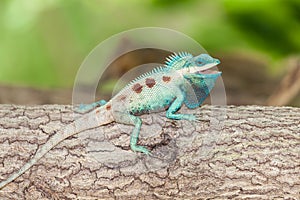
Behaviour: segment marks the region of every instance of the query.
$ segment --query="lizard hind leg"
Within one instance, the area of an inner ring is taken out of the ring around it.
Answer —
[[[75,109],[76,112],[81,113],[85,113],[89,112],[99,106],[102,106],[106,104],[107,102],[105,100],[101,100],[90,104],[80,104],[78,108]]]
[[[141,152],[148,155],[150,152],[147,148],[143,146],[137,145],[139,135],[142,123],[142,121],[140,118],[140,117],[135,116],[128,113],[126,113],[116,112],[118,113],[114,113],[114,117],[116,121],[116,122],[124,124],[134,125],[135,126],[131,134],[130,141],[130,146],[133,151],[137,152]]]

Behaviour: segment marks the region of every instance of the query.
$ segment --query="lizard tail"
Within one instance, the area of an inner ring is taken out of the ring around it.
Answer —
[[[39,148],[33,158],[21,167],[18,171],[13,174],[7,179],[6,180],[1,182],[0,185],[0,189],[4,187],[6,185],[14,180],[21,175],[26,171],[32,166],[41,158],[51,149],[57,144],[61,141],[60,139],[69,137],[74,134],[74,132],[70,132],[71,130],[71,128],[67,128],[66,126],[66,129],[61,132],[59,132],[51,137],[43,146]],[[71,126],[71,123],[70,125],[67,126]]]
[[[54,135],[43,145],[39,148],[33,158],[21,167],[18,171],[14,173],[8,178],[0,183],[0,189],[1,189],[9,183],[13,181],[18,177],[28,170],[30,168],[50,150],[59,143],[65,139],[71,136],[81,132],[85,130],[91,129],[99,126],[107,124],[113,121],[109,118],[105,119],[101,118],[99,119],[95,114],[95,109],[94,111],[93,111],[86,116],[84,116],[75,121],[68,125],[61,131],[60,131]]]

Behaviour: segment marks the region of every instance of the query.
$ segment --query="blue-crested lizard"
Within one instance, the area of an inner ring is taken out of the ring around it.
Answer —
[[[114,121],[118,123],[134,125],[130,140],[130,146],[133,151],[145,153],[150,155],[150,151],[144,146],[137,145],[139,135],[142,122],[139,115],[151,112],[158,112],[166,110],[166,117],[170,119],[179,120],[198,120],[194,115],[176,113],[184,103],[189,108],[195,108],[201,105],[209,94],[221,72],[210,69],[221,62],[217,59],[213,58],[207,54],[201,54],[195,57],[189,53],[182,52],[173,54],[166,59],[166,63],[163,67],[159,67],[137,78],[130,83],[108,102],[102,100],[98,102],[81,107],[78,111],[89,112],[67,126],[62,130],[53,136],[41,147],[37,151],[33,158],[20,169],[5,180],[0,183],[0,189],[14,180],[22,174],[32,166],[50,150],[60,142],[69,137],[80,132],[110,123]],[[96,108],[99,104],[101,106]]]

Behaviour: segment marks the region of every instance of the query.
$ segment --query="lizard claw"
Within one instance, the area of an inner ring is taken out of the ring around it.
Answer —
[[[210,122],[210,120],[208,119],[204,119],[199,116],[195,116],[195,121],[198,122]]]

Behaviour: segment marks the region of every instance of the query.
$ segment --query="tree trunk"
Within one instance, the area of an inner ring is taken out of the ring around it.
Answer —
[[[0,191],[0,199],[157,199],[300,199],[300,108],[278,107],[245,106],[239,107],[229,106],[225,108],[214,106],[204,106],[198,109],[192,110],[181,109],[180,113],[192,113],[197,114],[200,120],[196,122],[170,120],[165,118],[163,113],[145,115],[141,116],[143,121],[139,144],[145,146],[153,153],[149,156],[131,151],[129,146],[130,132],[134,127],[115,123],[80,133],[62,142],[51,150],[35,165],[21,176]],[[73,114],[70,106],[53,105],[28,107],[24,106],[0,105],[0,157],[1,161],[0,174],[0,180],[6,179],[10,174],[16,171],[34,155],[38,147],[42,145],[55,133],[79,116]]]

